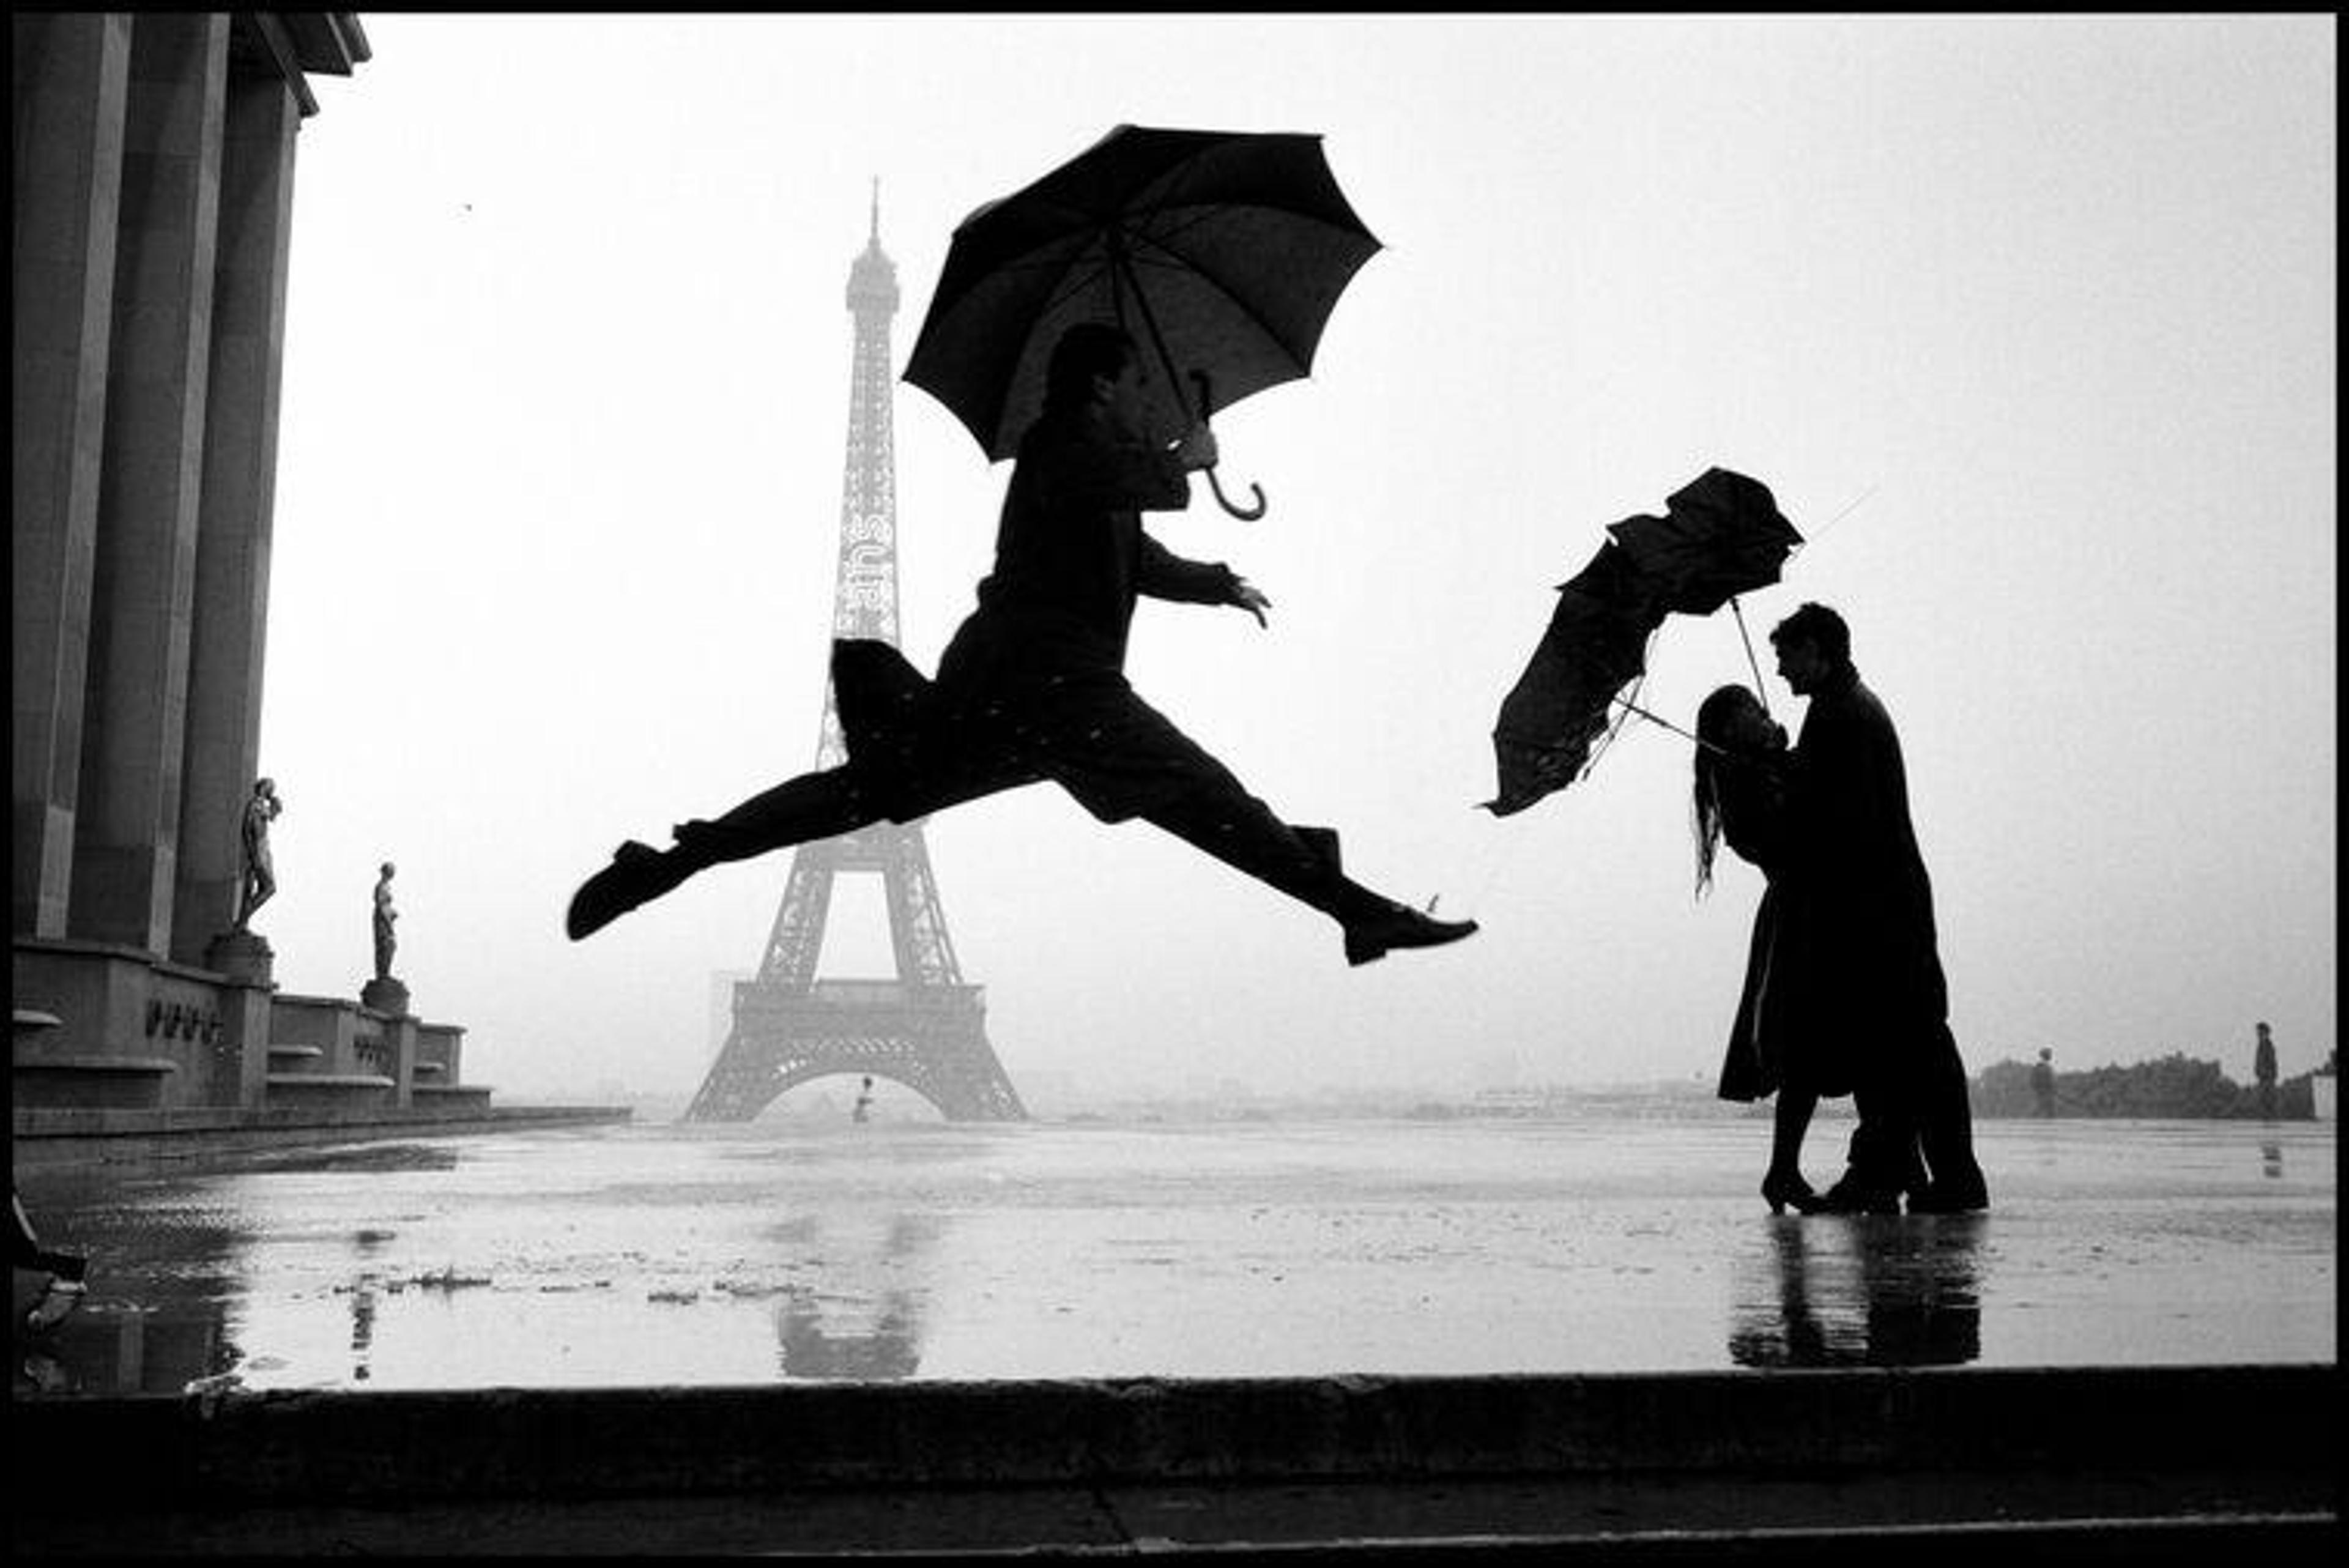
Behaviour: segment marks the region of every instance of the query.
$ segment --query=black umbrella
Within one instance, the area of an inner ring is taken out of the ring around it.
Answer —
[[[1485,806],[1496,815],[1511,815],[1565,785],[1588,768],[1594,746],[1618,718],[1610,710],[1615,695],[1643,674],[1647,644],[1667,613],[1623,546],[1609,541],[1583,570],[1560,587],[1549,623],[1525,670],[1504,702],[1493,733],[1501,793]]]
[[[1153,389],[1164,426],[1178,430],[1260,389],[1306,376],[1331,308],[1355,272],[1380,247],[1338,189],[1316,135],[1123,127],[1022,190],[977,209],[957,227],[903,378],[934,395],[969,429],[992,462],[1009,457],[1041,409],[1047,359],[1063,330],[1081,320],[1115,324],[1151,347],[1165,374]],[[1251,512],[1233,506],[1216,484],[1216,499],[1237,516],[1261,515],[1262,492]]]
[[[1611,539],[1582,571],[1558,587],[1559,600],[1535,653],[1502,705],[1493,732],[1500,793],[1485,807],[1499,816],[1519,812],[1589,771],[1594,744],[1623,718],[1615,709],[1640,711],[1620,694],[1643,674],[1647,644],[1670,613],[1707,614],[1733,600],[1734,594],[1776,582],[1785,557],[1803,538],[1780,514],[1766,485],[1742,474],[1715,467],[1668,498],[1666,516],[1639,515],[1609,526]]]
[[[1742,473],[1714,466],[1668,498],[1665,516],[1640,514],[1609,526],[1609,531],[1662,597],[1666,610],[1694,615],[1711,614],[1740,592],[1776,581],[1784,560],[1803,537],[1779,513],[1768,487]]]

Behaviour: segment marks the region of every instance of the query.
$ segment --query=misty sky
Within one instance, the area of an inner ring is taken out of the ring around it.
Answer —
[[[1968,1066],[2053,1048],[2066,1069],[2187,1050],[2248,1079],[2253,1021],[2271,1022],[2287,1075],[2322,1062],[2336,1034],[2337,32],[2333,17],[450,16],[361,14],[375,53],[300,131],[261,762],[288,803],[274,836],[281,893],[260,921],[288,992],[353,995],[370,971],[367,903],[378,861],[398,863],[399,971],[424,1017],[468,1026],[467,1075],[511,1099],[692,1090],[709,1060],[711,974],[755,967],[789,872],[789,852],[714,871],[576,946],[559,929],[569,892],[626,836],[654,840],[814,761],[833,587],[853,327],[842,295],[880,177],[882,237],[905,294],[892,339],[902,369],[955,224],[1124,123],[1319,132],[1340,185],[1384,245],[1338,304],[1312,376],[1220,416],[1226,489],[1262,483],[1272,511],[1246,524],[1199,502],[1147,523],[1178,554],[1231,563],[1273,598],[1268,631],[1238,611],[1144,603],[1128,662],[1133,683],[1290,820],[1340,826],[1351,872],[1385,892],[1485,923],[1468,942],[1350,971],[1334,925],[1140,823],[1104,828],[1049,784],[953,809],[926,827],[951,935],[1009,1072],[1090,1089],[1712,1080],[1736,997],[1760,876],[1738,862],[1693,898],[1686,742],[1637,724],[1587,778],[1516,818],[1491,819],[1493,720],[1569,576],[1620,520],[1717,463],[1762,478],[1812,542],[1743,607],[1781,718],[1802,709],[1770,671],[1766,630],[1806,598],[1846,613],[1859,669],[1899,724]],[[988,566],[1006,475],[929,394],[900,385],[895,417],[905,650],[931,670]],[[1727,613],[1664,628],[1640,701],[1683,724],[1713,684],[1751,677]],[[823,972],[889,971],[878,881],[841,879]]]

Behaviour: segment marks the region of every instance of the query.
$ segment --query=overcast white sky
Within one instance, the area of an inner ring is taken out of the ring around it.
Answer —
[[[1899,723],[1968,1065],[2054,1049],[2069,1069],[2188,1050],[2248,1078],[2253,1021],[2271,1021],[2287,1074],[2323,1060],[2337,1023],[2337,32],[2333,17],[447,16],[361,14],[375,54],[301,130],[261,761],[285,797],[268,934],[287,991],[354,995],[367,974],[374,865],[398,862],[401,973],[425,1017],[468,1026],[468,1075],[511,1099],[692,1090],[709,1060],[711,974],[757,965],[790,855],[719,869],[576,946],[559,929],[568,893],[625,836],[654,839],[814,761],[839,524],[852,325],[842,296],[874,177],[903,292],[893,357],[902,369],[955,223],[1124,123],[1320,132],[1339,182],[1385,245],[1338,305],[1312,377],[1221,416],[1226,481],[1263,483],[1273,510],[1253,524],[1198,504],[1149,524],[1178,554],[1229,561],[1273,597],[1269,631],[1236,611],[1145,604],[1128,667],[1136,684],[1291,820],[1336,824],[1363,880],[1485,924],[1467,943],[1350,971],[1327,921],[1139,824],[1106,829],[1049,784],[953,809],[926,829],[952,937],[1009,1073],[1102,1091],[1234,1077],[1256,1088],[1697,1079],[1716,1072],[1760,880],[1741,863],[1692,899],[1685,742],[1647,726],[1625,734],[1589,779],[1505,822],[1471,808],[1494,792],[1490,726],[1568,576],[1619,521],[1718,462],[1762,478],[1813,543],[1744,608],[1756,641],[1806,597],[1847,614],[1859,667]],[[895,408],[905,649],[930,670],[988,566],[1005,476],[926,392],[901,385]],[[1665,627],[1642,701],[1680,721],[1746,661],[1728,615]],[[888,972],[878,883],[852,877],[836,892],[827,975]]]

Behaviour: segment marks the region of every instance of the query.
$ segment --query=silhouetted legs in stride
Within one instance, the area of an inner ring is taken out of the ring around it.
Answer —
[[[582,884],[566,914],[566,932],[577,940],[712,866],[854,831],[885,817],[901,821],[1002,789],[1052,777],[1106,821],[1133,814],[1340,922],[1350,964],[1371,962],[1393,949],[1455,941],[1478,929],[1474,921],[1441,921],[1375,893],[1343,875],[1337,832],[1285,824],[1218,763],[1158,720],[1168,736],[1137,770],[1130,752],[1117,764],[1118,787],[1130,793],[1110,803],[1081,763],[1050,770],[1009,763],[959,770],[949,784],[920,792],[918,800],[889,794],[881,777],[852,763],[796,777],[751,796],[717,818],[683,821],[673,827],[674,847],[662,851],[633,839],[618,847],[611,865]]]

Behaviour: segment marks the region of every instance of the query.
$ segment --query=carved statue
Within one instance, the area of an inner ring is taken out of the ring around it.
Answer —
[[[391,967],[396,943],[393,928],[398,915],[393,906],[390,886],[397,868],[390,862],[381,864],[379,878],[374,888],[372,925],[376,980],[388,982],[392,978]]]
[[[270,825],[283,809],[272,778],[259,777],[245,805],[242,821],[242,855],[238,905],[234,929],[245,930],[254,912],[274,894],[275,885],[269,839]]]

